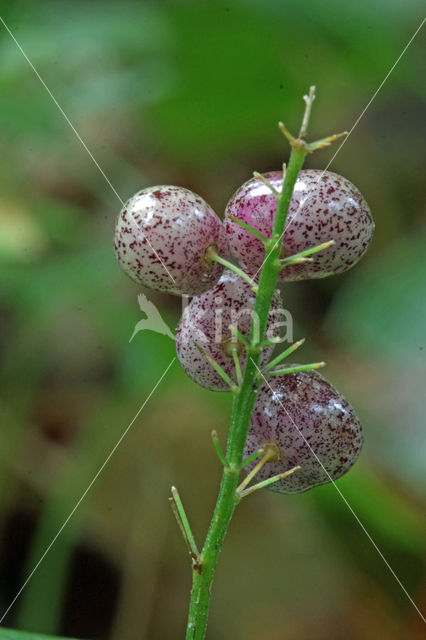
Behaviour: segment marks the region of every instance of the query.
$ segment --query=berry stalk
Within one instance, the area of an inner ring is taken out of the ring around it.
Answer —
[[[259,322],[257,335],[253,321],[250,333],[250,344],[246,365],[241,383],[234,393],[231,421],[227,447],[226,458],[219,493],[204,545],[199,557],[199,563],[193,567],[193,579],[186,636],[186,640],[203,640],[205,636],[211,593],[211,587],[219,555],[233,512],[241,497],[237,491],[242,464],[243,452],[258,389],[257,375],[261,356],[259,345],[264,339],[269,313],[281,266],[280,261],[281,244],[288,210],[296,181],[310,147],[300,138],[291,138],[292,149],[281,193],[277,200],[277,206],[272,234],[265,243],[266,247],[265,259],[261,271],[255,305],[255,312]],[[305,131],[314,96],[312,87],[307,101],[305,115],[303,122]]]

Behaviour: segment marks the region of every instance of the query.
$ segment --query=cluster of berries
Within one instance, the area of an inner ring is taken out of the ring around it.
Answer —
[[[277,201],[283,182],[281,171],[262,175],[258,174],[240,187],[227,204],[224,223],[201,197],[184,188],[173,186],[157,186],[142,190],[127,201],[119,216],[115,233],[115,253],[121,267],[133,280],[147,287],[177,295],[194,296],[184,311],[176,333],[177,355],[185,371],[197,383],[211,390],[224,391],[237,386],[247,358],[257,281],[265,258],[265,240],[271,236]],[[301,465],[301,470],[271,485],[271,489],[286,493],[297,492],[339,477],[350,468],[358,456],[362,443],[361,426],[351,406],[327,380],[315,371],[297,371],[280,375],[267,364],[280,337],[274,334],[274,318],[284,310],[278,289],[273,299],[267,330],[268,339],[262,350],[260,365],[274,375],[272,388],[267,381],[260,385],[245,449],[247,457],[267,443],[275,444],[277,454],[260,470],[264,477],[270,477],[296,465]],[[374,225],[367,203],[354,185],[336,173],[305,170],[299,173],[287,216],[280,255],[282,266],[279,278],[282,282],[324,277],[345,271],[355,264],[365,252],[373,235]],[[239,262],[239,267],[229,261],[229,253]],[[301,367],[288,365],[292,371]]]

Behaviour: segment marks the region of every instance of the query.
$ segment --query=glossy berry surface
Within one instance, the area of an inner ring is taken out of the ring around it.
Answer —
[[[374,223],[367,203],[356,187],[343,177],[331,172],[315,170],[301,170],[296,182],[287,217],[283,239],[281,257],[287,257],[333,239],[336,244],[310,257],[314,262],[287,266],[280,274],[279,281],[291,281],[325,277],[346,271],[356,263],[367,249],[374,231]],[[231,251],[249,274],[254,275],[261,269],[265,254],[262,242],[227,216],[232,215],[241,219],[268,237],[271,235],[276,208],[276,198],[269,188],[258,178],[253,178],[240,187],[227,204],[225,220]],[[283,179],[281,171],[264,174],[277,190],[281,191]]]
[[[264,382],[259,390],[243,455],[248,456],[258,449],[266,442],[274,442],[280,449],[280,459],[275,462],[267,462],[256,476],[256,482],[284,472],[297,465],[302,467],[291,475],[269,486],[271,490],[284,493],[298,493],[331,480],[319,462],[323,464],[330,477],[335,480],[349,470],[359,456],[363,441],[361,425],[352,407],[342,395],[319,373],[312,371],[306,371],[268,378],[268,382]],[[249,468],[255,466],[255,461]]]
[[[139,191],[125,203],[119,215],[116,227],[114,248],[117,259],[124,272],[137,282],[150,288],[176,294],[195,295],[207,290],[217,282],[224,268],[219,264],[206,259],[205,252],[209,246],[214,245],[222,257],[228,257],[228,242],[222,222],[208,204],[198,195],[182,187],[170,186],[155,186]]]
[[[186,373],[197,383],[206,388],[215,391],[229,391],[229,387],[215,370],[196,346],[195,341],[221,366],[232,380],[236,383],[235,366],[230,347],[231,334],[228,328],[232,323],[248,340],[255,299],[255,295],[246,281],[232,271],[226,270],[215,287],[205,293],[195,297],[184,311],[176,332],[176,347],[179,360]],[[267,339],[279,335],[280,325],[283,321],[283,311],[280,294],[277,289],[272,302],[266,334]],[[263,350],[261,363],[265,364],[272,353],[275,345],[270,345]],[[246,356],[243,345],[238,344],[239,359],[243,371]]]

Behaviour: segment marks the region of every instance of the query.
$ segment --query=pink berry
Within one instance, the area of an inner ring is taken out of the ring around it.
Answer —
[[[366,251],[373,235],[374,224],[368,205],[356,187],[346,179],[332,172],[315,170],[302,170],[297,180],[287,216],[280,257],[287,257],[333,239],[336,244],[310,256],[314,262],[287,266],[280,274],[280,281],[291,281],[325,277],[346,271],[354,265]],[[241,219],[268,237],[271,235],[276,208],[276,198],[269,188],[258,178],[252,178],[238,189],[227,205],[225,220],[231,251],[251,276],[259,271],[264,260],[265,252],[262,242],[227,216],[232,215]],[[264,175],[277,190],[282,191],[282,172],[272,172]]]
[[[236,383],[235,365],[231,349],[231,334],[228,328],[231,323],[248,339],[254,309],[255,295],[247,282],[232,271],[226,270],[214,288],[194,298],[184,311],[176,332],[176,345],[178,358],[185,371],[195,382],[208,389],[215,391],[228,391],[229,387],[215,370],[196,346],[195,341],[220,365],[232,380]],[[284,310],[282,306],[280,294],[277,289],[272,303],[267,328],[267,337],[271,338],[279,335],[279,330],[283,323]],[[246,360],[246,353],[242,344],[238,342],[237,345],[242,371]],[[275,346],[269,345],[262,352],[262,363],[266,364]]]
[[[250,455],[265,443],[274,443],[278,446],[280,459],[265,463],[256,477],[256,481],[267,479],[299,465],[302,467],[288,477],[270,485],[269,489],[283,493],[297,493],[338,478],[348,471],[358,458],[363,442],[361,425],[352,407],[342,395],[321,375],[314,371],[305,371],[268,378],[268,383],[264,382],[259,391],[244,452],[245,457]],[[319,461],[323,464],[329,475],[324,470]],[[250,464],[250,469],[259,461]]]
[[[225,231],[222,222],[206,202],[198,195],[182,187],[170,186],[154,186],[138,192],[126,202],[118,218],[115,233],[115,253],[119,263],[124,272],[137,282],[151,288],[176,294],[194,295],[206,291],[217,282],[223,270],[223,266],[206,258],[206,250],[213,245],[222,257],[228,257],[228,245]]]

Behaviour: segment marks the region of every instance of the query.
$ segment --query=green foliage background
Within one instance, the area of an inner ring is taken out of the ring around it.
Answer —
[[[122,198],[149,184],[181,184],[198,192],[221,214],[231,193],[256,170],[277,169],[289,153],[275,123],[282,118],[293,129],[299,122],[303,94],[312,82],[318,86],[311,131],[313,137],[350,129],[420,23],[422,4],[417,1],[262,0],[131,2],[17,2],[3,7],[4,19]],[[73,133],[4,28],[0,24],[0,545],[0,615],[5,611],[173,357],[175,345],[167,338],[147,331],[128,341],[140,314],[136,296],[140,289],[125,278],[115,261],[110,240],[120,203]],[[295,319],[295,339],[308,336],[303,359],[324,358],[329,364],[326,375],[351,400],[364,424],[366,442],[362,459],[338,485],[418,605],[425,601],[425,354],[425,228],[421,128],[425,97],[421,74],[423,36],[420,32],[330,167],[353,181],[365,195],[376,221],[376,235],[369,253],[351,273],[323,281],[291,284],[283,288],[285,303]],[[190,583],[189,563],[167,501],[170,484],[178,486],[199,540],[205,532],[221,473],[208,436],[213,427],[225,438],[231,399],[196,387],[175,362],[2,623],[30,631],[96,639],[130,640],[182,638]],[[421,638],[422,622],[332,485],[287,498],[263,491],[238,508],[221,560],[215,584],[209,637],[216,640],[391,639]],[[171,326],[177,325],[181,306],[177,299],[146,291]],[[309,167],[324,168],[336,148],[309,157]],[[0,630],[0,639],[15,638],[13,633]]]

